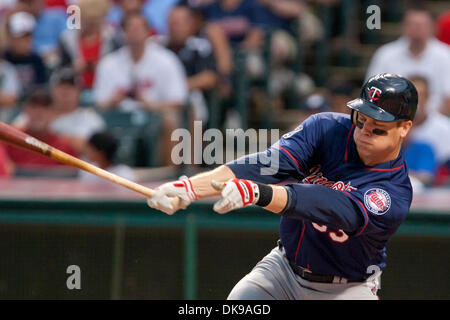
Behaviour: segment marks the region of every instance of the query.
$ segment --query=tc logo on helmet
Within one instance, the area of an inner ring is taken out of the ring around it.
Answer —
[[[364,203],[367,209],[373,213],[377,215],[382,215],[386,213],[389,209],[391,204],[391,199],[389,195],[385,190],[377,188],[372,188],[367,191],[364,195]]]
[[[368,92],[368,95],[370,99],[370,102],[377,101],[379,99],[382,92],[383,91],[378,88],[374,87],[371,87]]]

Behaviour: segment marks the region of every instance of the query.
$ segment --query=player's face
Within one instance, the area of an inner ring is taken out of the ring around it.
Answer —
[[[399,150],[402,142],[406,136],[410,128],[412,123],[411,121],[387,122],[378,121],[362,114],[358,112],[356,119],[357,126],[354,133],[354,138],[358,152],[362,158],[376,158],[383,162],[384,155],[388,159],[393,153]]]

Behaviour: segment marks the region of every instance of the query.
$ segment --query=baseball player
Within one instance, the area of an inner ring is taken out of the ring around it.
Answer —
[[[214,210],[220,214],[249,205],[256,205],[281,216],[278,245],[254,267],[252,271],[237,283],[227,298],[229,299],[379,299],[376,294],[381,272],[386,266],[386,244],[406,217],[412,200],[412,190],[401,146],[412,125],[417,106],[417,91],[410,81],[400,76],[391,74],[380,74],[370,78],[363,86],[360,98],[346,103],[351,109],[351,116],[337,113],[321,113],[310,116],[295,130],[285,135],[275,144],[261,154],[252,154],[196,176],[161,185],[157,190],[156,195],[148,200],[149,206],[171,214],[198,199],[221,194],[221,199],[214,204]],[[257,159],[263,154],[267,156],[275,152],[279,154],[279,169],[272,175],[262,175],[260,169],[268,165]],[[179,203],[176,208],[171,204],[174,197],[179,197]],[[297,183],[278,185],[289,180]]]

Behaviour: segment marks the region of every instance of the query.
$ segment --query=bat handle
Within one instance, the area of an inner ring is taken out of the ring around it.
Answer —
[[[64,163],[69,164],[83,170],[105,179],[139,193],[147,197],[152,197],[155,191],[151,189],[141,185],[100,168],[93,165],[84,161],[74,157],[64,152],[54,148],[49,147],[51,148],[49,151],[51,157]]]
[[[151,198],[155,193],[155,191],[151,189],[119,176],[102,169],[70,155],[57,149],[51,148],[50,151],[52,158],[59,160],[65,163],[69,163],[74,166],[117,184],[139,193],[147,197],[147,198]],[[178,207],[179,205],[180,199],[176,196],[172,201],[172,207]]]

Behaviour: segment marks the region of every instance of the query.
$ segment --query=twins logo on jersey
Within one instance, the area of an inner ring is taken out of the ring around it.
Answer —
[[[303,183],[314,184],[318,184],[340,191],[352,191],[358,189],[352,186],[350,181],[346,183],[345,183],[341,181],[336,182],[334,181],[330,181],[325,177],[323,177],[323,173],[319,171],[321,167],[322,166],[318,165],[313,167],[310,171],[310,175],[302,180]]]
[[[389,195],[385,190],[378,188],[374,188],[367,190],[364,196],[364,203],[366,208],[371,212],[377,215],[382,215],[386,213],[389,209],[391,204],[391,199]]]

